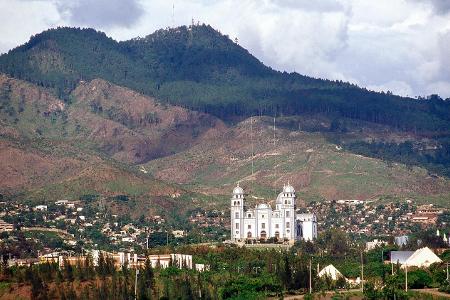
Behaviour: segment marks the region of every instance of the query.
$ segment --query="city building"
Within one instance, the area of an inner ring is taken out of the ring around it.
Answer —
[[[34,207],[34,210],[37,211],[47,211],[47,205],[38,205]]]
[[[275,238],[279,240],[286,240],[290,241],[301,240],[314,240],[317,236],[317,219],[315,214],[296,214],[296,196],[294,188],[289,184],[284,186],[282,191],[278,196],[275,203],[275,210],[269,205],[264,203],[256,205],[252,210],[245,207],[245,197],[244,190],[238,184],[233,191],[231,200],[231,238],[233,241],[256,240],[265,240],[271,238]]]
[[[381,240],[375,239],[374,240],[370,242],[366,242],[366,251],[369,251],[374,249],[378,247],[381,247],[387,244],[386,242]]]
[[[8,223],[1,219],[0,220],[0,232],[9,232],[14,230],[14,228],[13,224]]]
[[[153,268],[159,267],[162,268],[166,268],[170,266],[181,268],[195,269],[199,271],[209,270],[209,265],[201,265],[193,264],[193,259],[192,255],[182,254],[171,254],[141,255],[135,253],[123,252],[116,252],[112,253],[99,250],[92,250],[90,254],[93,266],[99,266],[100,254],[102,254],[104,258],[108,258],[112,259],[114,266],[118,269],[124,266],[131,268],[143,268],[147,259],[149,260]],[[87,256],[71,256],[64,252],[54,252],[45,255],[41,255],[38,262],[43,263],[49,262],[52,263],[56,263],[61,267],[66,263],[71,265],[75,265],[80,261],[84,262],[87,258]]]
[[[394,238],[394,242],[397,246],[401,247],[407,244],[409,240],[409,237],[406,235],[401,235],[403,236],[398,236]]]
[[[185,232],[182,230],[173,230],[172,233],[174,236],[174,237],[179,238],[181,238],[185,236]]]
[[[360,200],[337,200],[336,203],[338,204],[355,205],[364,204],[364,201]]]

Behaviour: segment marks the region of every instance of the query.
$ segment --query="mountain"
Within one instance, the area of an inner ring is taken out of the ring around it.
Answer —
[[[290,180],[297,188],[302,200],[313,201],[324,199],[352,198],[377,200],[409,198],[448,205],[450,192],[450,136],[450,102],[435,96],[425,99],[411,99],[384,93],[371,92],[348,83],[311,78],[294,73],[282,73],[265,66],[246,50],[208,25],[159,30],[147,37],[118,42],[92,29],[61,28],[48,30],[31,38],[29,42],[0,57],[0,95],[0,193],[12,198],[47,201],[59,198],[80,199],[106,199],[112,206],[135,213],[161,211],[176,212],[189,209],[196,205],[216,207],[226,205],[229,191],[237,181],[242,181],[247,190],[259,197],[271,198],[285,181]]]
[[[54,90],[57,96],[66,100],[80,80],[104,79],[111,82],[157,98],[161,102],[165,102],[212,114],[226,121],[235,121],[253,115],[296,115],[318,113],[337,118],[348,118],[388,125],[399,130],[431,133],[444,132],[448,135],[450,120],[450,101],[444,101],[436,96],[428,100],[404,98],[390,94],[372,92],[348,83],[310,78],[294,73],[289,74],[275,71],[265,66],[247,51],[208,25],[199,25],[159,30],[144,38],[138,38],[118,43],[101,32],[90,29],[63,28],[51,29],[31,38],[29,42],[0,56],[0,71],[10,75]]]

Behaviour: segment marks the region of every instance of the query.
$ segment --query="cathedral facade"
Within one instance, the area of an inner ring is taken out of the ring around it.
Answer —
[[[233,190],[231,201],[231,240],[235,241],[256,240],[273,238],[292,241],[299,240],[314,240],[317,236],[317,220],[315,214],[296,214],[296,196],[294,188],[289,184],[284,186],[282,191],[277,197],[274,211],[269,204],[259,204],[251,209],[247,209],[244,204],[245,200],[244,190],[238,184]]]

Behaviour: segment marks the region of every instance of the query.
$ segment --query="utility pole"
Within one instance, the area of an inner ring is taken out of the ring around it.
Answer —
[[[139,271],[140,270],[136,268],[135,277],[135,300],[137,300],[137,282]]]
[[[446,265],[446,272],[447,274],[446,279],[449,283],[450,282],[449,273],[449,262],[447,262]]]
[[[361,250],[361,291],[364,292],[364,270],[363,257],[363,253]]]
[[[175,6],[173,2],[172,13],[172,28],[175,28]]]
[[[405,291],[408,292],[408,266],[405,262],[405,272],[406,270],[405,275]]]
[[[309,293],[312,294],[312,260],[310,257],[309,266]]]

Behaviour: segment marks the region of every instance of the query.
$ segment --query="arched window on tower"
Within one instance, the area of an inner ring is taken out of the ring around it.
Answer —
[[[235,218],[239,218],[239,212],[236,212],[235,214]]]

